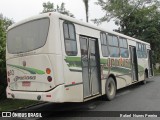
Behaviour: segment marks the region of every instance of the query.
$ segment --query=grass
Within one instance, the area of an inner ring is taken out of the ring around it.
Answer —
[[[0,111],[11,111],[17,109],[18,109],[31,105],[38,103],[38,101],[26,100],[11,99],[4,99],[6,100],[1,100],[0,103]]]
[[[7,99],[6,96],[6,91],[5,93],[6,89],[6,86],[4,84],[0,84],[0,111],[10,111],[21,108],[26,107],[30,105],[32,105],[38,103],[39,103],[39,101],[27,100],[12,99]]]

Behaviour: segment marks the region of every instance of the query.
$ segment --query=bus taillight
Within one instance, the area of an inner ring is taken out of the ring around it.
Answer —
[[[47,79],[50,83],[52,81],[52,77],[50,76],[48,76]]]
[[[51,72],[50,68],[47,68],[46,71],[47,74],[50,74]]]

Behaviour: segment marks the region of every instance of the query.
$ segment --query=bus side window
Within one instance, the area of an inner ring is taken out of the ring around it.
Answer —
[[[142,46],[142,54],[143,58],[147,58],[147,54],[146,45],[144,44],[142,44],[143,48]]]
[[[144,44],[137,42],[137,48],[138,58],[146,58],[147,56],[146,46]]]
[[[67,22],[65,21],[63,24],[64,37],[65,47],[66,54],[69,56],[76,56],[78,52],[77,51],[77,47],[76,36],[75,27],[73,23]]]
[[[145,54],[145,58],[147,58],[147,52],[146,45],[144,45],[144,50],[145,48],[144,52]]]
[[[121,51],[119,51],[118,38],[117,37],[112,35],[108,35],[109,51],[110,53],[111,58],[112,57],[119,57],[120,56],[119,52]]]
[[[137,55],[139,59],[141,57],[140,53],[141,55],[140,51],[140,47],[138,41],[136,44],[137,48],[136,46],[137,50]]]
[[[122,56],[120,57],[127,58],[129,57],[128,51],[128,48],[127,39],[121,38],[119,38],[120,54]]]
[[[106,33],[101,32],[100,35],[101,45],[102,53],[103,57],[107,57],[108,55],[108,49],[107,42],[108,44],[107,39]]]

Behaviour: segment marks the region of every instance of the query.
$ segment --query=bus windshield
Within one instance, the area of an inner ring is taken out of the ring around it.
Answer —
[[[7,36],[7,42],[8,52],[14,54],[22,53],[31,51],[39,48],[45,45],[45,41],[46,43],[49,27],[49,19],[47,18],[42,18],[44,19],[40,19],[28,22],[13,28],[12,29],[8,31]]]

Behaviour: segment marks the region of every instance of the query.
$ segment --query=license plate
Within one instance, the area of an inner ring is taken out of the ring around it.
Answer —
[[[22,86],[26,86],[29,87],[31,83],[32,82],[27,81],[23,81],[22,84]]]

